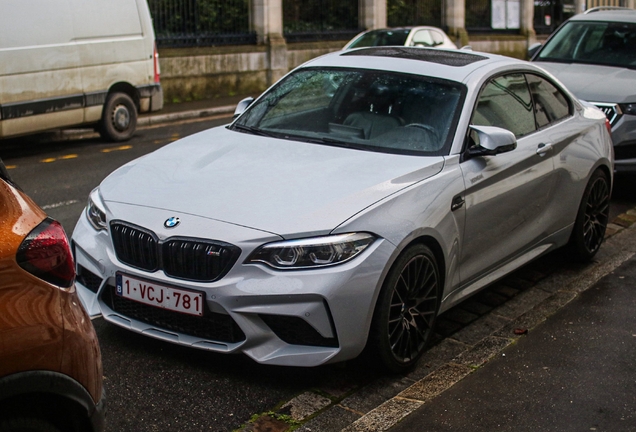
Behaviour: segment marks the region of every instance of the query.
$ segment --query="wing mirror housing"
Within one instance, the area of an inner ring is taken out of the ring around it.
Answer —
[[[252,97],[248,97],[243,99],[237,104],[235,111],[233,115],[233,119],[235,119],[241,115],[252,103],[255,99]]]
[[[479,141],[479,145],[468,149],[468,156],[472,157],[481,156],[493,156],[502,153],[508,152],[516,149],[517,143],[515,135],[510,130],[492,126],[483,126],[471,125],[470,129],[478,134]]]
[[[542,46],[542,44],[540,43],[534,43],[528,47],[527,53],[527,57],[528,59],[532,59],[537,52]]]

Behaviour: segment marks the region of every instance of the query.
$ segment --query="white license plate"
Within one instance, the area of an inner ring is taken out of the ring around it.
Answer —
[[[125,298],[149,305],[170,310],[192,315],[203,316],[203,293],[199,292],[180,289],[160,284],[155,282],[151,282],[134,278],[118,273],[116,276],[116,294]]]

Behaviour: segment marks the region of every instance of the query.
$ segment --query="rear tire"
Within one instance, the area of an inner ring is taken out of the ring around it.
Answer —
[[[131,97],[124,93],[116,92],[109,95],[105,104],[98,130],[101,137],[105,140],[115,142],[125,141],[131,138],[136,130],[137,118],[138,116],[136,107]]]
[[[371,352],[384,368],[392,372],[401,373],[408,371],[414,366],[425,351],[432,335],[440,302],[442,289],[438,266],[434,255],[428,247],[417,243],[405,250],[394,263],[386,278],[377,301],[371,328],[369,343]]]
[[[609,217],[610,186],[608,178],[604,171],[599,169],[593,173],[587,185],[583,195],[569,243],[568,247],[575,259],[584,262],[590,261],[598,251],[603,241]]]

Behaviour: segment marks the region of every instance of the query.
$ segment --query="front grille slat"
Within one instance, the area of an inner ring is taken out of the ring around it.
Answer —
[[[606,116],[612,126],[618,121],[621,116],[621,112],[619,109],[618,105],[614,103],[609,103],[593,102],[591,103],[601,110]]]
[[[218,241],[193,238],[178,237],[170,238],[161,243],[154,233],[143,228],[119,221],[111,221],[111,236],[117,258],[122,262],[136,268],[152,272],[162,269],[167,276],[188,280],[209,282],[218,280],[224,276],[234,264],[240,254],[240,249],[233,245]]]

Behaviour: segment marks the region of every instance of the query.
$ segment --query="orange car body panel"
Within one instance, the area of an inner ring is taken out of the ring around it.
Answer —
[[[58,372],[71,377],[83,385],[96,403],[102,398],[102,374],[101,357],[97,337],[91,322],[81,305],[74,288],[61,288],[41,280],[21,268],[16,261],[16,253],[27,235],[46,218],[46,214],[26,195],[0,179],[0,377],[31,370],[44,370]]]

